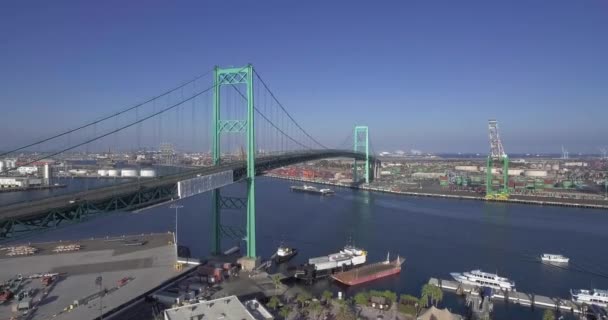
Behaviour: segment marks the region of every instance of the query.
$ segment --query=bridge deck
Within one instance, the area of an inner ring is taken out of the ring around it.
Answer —
[[[234,173],[234,181],[240,181],[245,176],[246,165],[244,160],[212,167],[206,167],[172,175],[159,177],[148,180],[143,180],[104,187],[92,190],[25,202],[7,205],[0,208],[0,222],[9,219],[18,219],[22,220],[33,219],[47,214],[53,210],[59,210],[77,206],[78,204],[69,202],[100,202],[121,195],[133,194],[140,190],[171,185],[175,185],[178,181],[202,175],[208,175],[232,169]],[[267,156],[256,158],[256,174],[261,174],[265,171],[284,166],[302,162],[326,158],[345,157],[364,159],[364,154],[350,151],[338,150],[313,150],[313,151],[289,153]]]

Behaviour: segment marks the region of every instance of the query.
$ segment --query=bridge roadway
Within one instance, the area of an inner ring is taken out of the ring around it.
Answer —
[[[208,175],[228,170],[233,170],[234,182],[241,180],[246,176],[246,164],[243,160],[217,166],[200,168],[176,174],[131,182],[53,197],[8,205],[0,208],[0,225],[7,220],[16,220],[25,221],[40,218],[47,215],[51,212],[65,210],[70,207],[75,207],[79,203],[98,203],[115,198],[120,195],[133,194],[144,189],[149,189],[174,185],[179,181],[195,177]],[[256,174],[258,175],[272,169],[303,162],[327,158],[345,157],[360,160],[365,160],[365,154],[351,151],[337,150],[315,150],[311,151],[287,153],[276,155],[256,157]],[[371,158],[370,163],[376,163],[377,159]]]

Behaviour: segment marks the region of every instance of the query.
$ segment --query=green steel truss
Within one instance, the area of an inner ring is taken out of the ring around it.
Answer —
[[[368,126],[356,126],[354,130],[354,152],[360,152],[365,154],[365,161],[364,176],[365,182],[367,185],[370,181],[370,168],[369,145],[369,141]],[[357,159],[355,158],[354,162],[353,171],[353,183],[359,183],[358,166]]]
[[[507,196],[509,195],[508,179],[509,159],[506,155],[496,160],[502,164],[503,185],[501,190],[494,190],[492,180],[493,180],[492,167],[493,169],[495,159],[490,156],[487,157],[486,172],[486,198],[493,198],[498,195]]]
[[[120,210],[125,211],[133,210],[146,207],[169,200],[176,197],[177,192],[175,183],[170,185],[160,186],[148,188],[141,188],[135,192],[115,195],[107,198],[94,201],[81,200],[72,204],[68,204],[64,207],[51,210],[43,215],[38,215],[34,217],[13,218],[3,219],[0,223],[0,241],[16,239],[22,236],[26,236],[31,233],[59,227],[73,223],[81,222],[99,214],[108,213]]]
[[[236,198],[222,198],[218,189],[212,191],[212,252],[221,253],[221,241],[222,227],[220,219],[220,213],[222,209],[233,209],[245,207],[247,212],[246,234],[247,256],[256,257],[255,192],[255,145],[253,79],[253,65],[240,68],[215,68],[214,79],[214,100],[212,126],[212,156],[214,165],[221,165],[221,152],[220,139],[222,134],[232,134],[245,133],[247,144],[246,174],[247,192],[246,205],[244,205],[245,200],[236,200]],[[240,84],[246,85],[247,108],[246,119],[222,119],[220,95],[222,86],[234,86]]]

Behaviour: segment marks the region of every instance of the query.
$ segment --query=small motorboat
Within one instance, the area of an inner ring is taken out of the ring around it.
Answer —
[[[292,258],[297,254],[297,249],[286,246],[282,244],[283,245],[280,245],[273,257],[273,259],[277,264],[282,263],[288,261]]]

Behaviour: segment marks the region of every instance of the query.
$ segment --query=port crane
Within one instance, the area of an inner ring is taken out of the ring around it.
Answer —
[[[489,129],[490,149],[490,153],[487,158],[486,173],[486,199],[491,200],[507,200],[509,196],[508,179],[509,158],[505,152],[499,136],[498,125],[497,120],[489,120],[488,129]],[[492,170],[496,162],[502,165],[503,184],[502,189],[493,190],[493,177]]]

